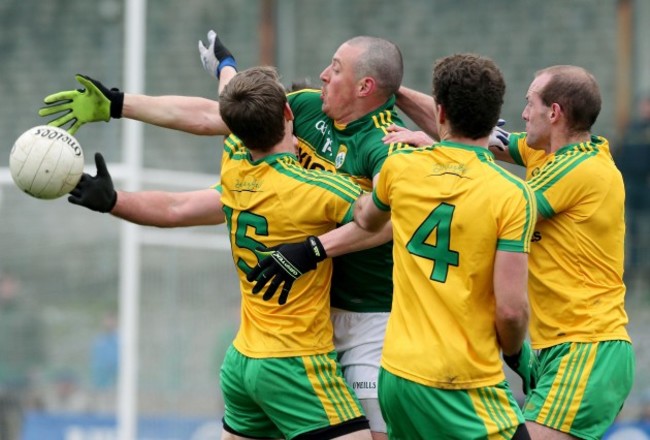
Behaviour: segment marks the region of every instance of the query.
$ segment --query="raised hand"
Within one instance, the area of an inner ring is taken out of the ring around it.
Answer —
[[[40,108],[38,114],[43,117],[54,115],[59,116],[47,124],[53,126],[62,127],[67,124],[72,123],[67,130],[72,135],[86,122],[108,121],[112,118],[121,118],[124,95],[118,88],[109,89],[100,82],[84,75],[78,74],[74,77],[83,87],[82,89],[63,91],[45,97],[44,102],[47,106]]]
[[[204,68],[210,75],[215,76],[218,80],[220,77],[221,71],[225,66],[230,66],[237,70],[237,64],[232,54],[220,40],[215,31],[211,30],[207,33],[208,41],[208,47],[206,48],[200,39],[198,43],[198,48],[202,64]]]

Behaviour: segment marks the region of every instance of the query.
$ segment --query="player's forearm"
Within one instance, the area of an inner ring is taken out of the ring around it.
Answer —
[[[118,191],[116,204],[111,211],[112,215],[132,223],[146,226],[167,227],[171,227],[175,226],[170,213],[173,202],[173,198],[168,194],[161,192],[150,191],[132,193],[123,191]]]
[[[512,355],[517,353],[521,348],[526,336],[528,323],[528,309],[509,309],[501,308],[501,310],[497,310],[496,323],[497,333],[500,345],[502,350],[505,355]]]
[[[496,302],[495,323],[498,337],[503,353],[507,355],[513,355],[520,350],[526,335],[529,318],[529,308],[527,294],[527,275],[528,257],[526,253],[515,252],[497,251],[494,264],[494,289]]]
[[[221,71],[219,78],[218,92],[220,95],[223,89],[237,73],[237,70],[232,66],[225,66]]]
[[[399,88],[396,97],[396,103],[399,109],[405,113],[412,121],[426,133],[431,136],[436,140],[440,140],[435,122],[434,103],[432,96],[422,93],[403,86]]]
[[[351,222],[320,236],[319,237],[328,257],[334,257],[353,252],[375,247],[385,243],[392,239],[392,227],[390,222],[386,223],[382,229],[377,232],[370,232],[360,228],[356,223]]]
[[[229,129],[221,119],[218,102],[200,97],[172,96],[152,96],[133,94],[125,94],[122,112],[123,117],[132,119],[158,126],[177,130],[199,135],[226,135],[230,133]]]
[[[152,226],[164,228],[220,224],[225,221],[223,212],[217,200],[207,199],[211,204],[204,203],[201,199],[197,199],[195,195],[200,193],[179,193],[156,191],[148,191],[132,192],[118,191],[116,203],[110,213],[114,216],[133,223],[145,226]],[[193,196],[187,196],[190,194],[196,194]]]

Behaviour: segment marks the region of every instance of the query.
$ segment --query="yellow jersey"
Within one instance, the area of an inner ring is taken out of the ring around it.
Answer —
[[[527,180],[536,197],[539,212],[542,217],[535,228],[529,261],[529,293],[531,308],[530,336],[533,348],[540,349],[567,342],[590,342],[610,340],[630,340],[625,327],[628,321],[624,306],[625,287],[623,280],[625,224],[624,219],[625,192],[622,176],[613,161],[607,140],[593,135],[591,141],[566,146],[549,155],[531,148],[526,143],[526,133],[513,133],[510,138],[510,151],[515,162],[527,167]]]
[[[223,157],[220,190],[230,238],[233,258],[239,276],[242,298],[240,327],[233,343],[236,349],[244,355],[255,358],[299,356],[326,353],[334,349],[329,299],[332,269],[331,259],[327,259],[318,264],[317,268],[296,280],[285,305],[278,305],[279,290],[269,302],[262,299],[263,292],[252,294],[253,283],[246,281],[246,275],[258,262],[257,249],[286,243],[303,241],[309,236],[322,234],[352,219],[352,205],[361,192],[360,187],[344,177],[323,171],[304,169],[293,154],[273,154],[253,162],[249,153],[235,136],[227,137]]]
[[[392,311],[388,321],[381,366],[396,375],[427,386],[446,389],[468,389],[494,385],[505,379],[495,325],[495,298],[493,286],[494,261],[497,250],[513,252],[528,252],[536,214],[535,200],[525,182],[494,163],[494,155],[486,149],[445,141],[431,147],[399,150],[389,156],[382,167],[373,196],[376,206],[391,212],[394,246],[394,298]]]

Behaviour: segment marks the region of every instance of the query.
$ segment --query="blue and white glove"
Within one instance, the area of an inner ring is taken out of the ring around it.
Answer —
[[[198,48],[202,64],[205,70],[212,76],[215,76],[218,80],[220,77],[221,71],[225,66],[230,66],[237,70],[237,64],[232,54],[223,44],[220,40],[215,31],[211,30],[207,33],[208,41],[208,47],[206,48],[200,39],[198,43]]]
[[[502,128],[501,127],[507,122],[503,119],[499,119],[497,125],[493,129],[490,135],[489,140],[489,147],[495,147],[502,151],[507,151],[509,143],[509,139],[510,133]]]

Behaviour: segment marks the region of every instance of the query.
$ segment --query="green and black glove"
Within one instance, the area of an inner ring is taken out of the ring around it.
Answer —
[[[307,272],[315,269],[318,263],[326,258],[326,253],[319,239],[314,236],[310,236],[304,242],[281,245],[274,249],[260,249],[259,253],[267,255],[248,273],[247,278],[249,282],[256,281],[252,291],[256,295],[270,282],[263,296],[263,300],[268,301],[273,297],[279,286],[283,282],[283,287],[278,302],[281,306],[287,302],[289,292],[295,280]]]
[[[519,352],[511,356],[503,355],[504,362],[516,373],[521,377],[524,394],[528,395],[530,391],[536,387],[536,381],[538,376],[539,362],[528,341],[524,341],[524,344]]]
[[[108,122],[111,118],[121,118],[124,98],[124,93],[116,88],[109,89],[100,82],[84,75],[77,74],[75,78],[84,87],[80,89],[60,92],[47,96],[43,101],[48,105],[39,109],[39,115],[43,117],[54,115],[59,116],[47,124],[60,127],[72,122],[71,126],[66,130],[73,135],[84,124],[90,122],[104,121]]]
[[[104,158],[100,153],[95,153],[95,160],[97,173],[94,177],[84,173],[80,181],[77,185],[70,193],[68,200],[70,203],[86,207],[92,210],[104,213],[111,211],[115,205],[117,200],[117,193],[114,189],[112,179],[107,169]]]

